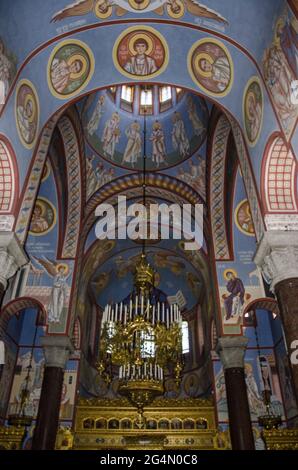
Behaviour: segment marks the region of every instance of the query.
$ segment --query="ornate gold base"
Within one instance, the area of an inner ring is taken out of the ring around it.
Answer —
[[[8,424],[12,426],[23,427],[30,426],[33,420],[33,417],[31,416],[25,416],[13,415],[9,415],[8,420]]]
[[[258,421],[260,426],[264,427],[265,431],[266,430],[278,429],[278,428],[282,423],[281,417],[280,416],[268,415],[262,415],[264,416],[259,416]]]
[[[163,394],[163,383],[159,381],[154,380],[139,380],[125,381],[121,381],[119,385],[119,393],[124,396],[126,396],[132,405],[136,407],[140,412],[146,406],[152,403],[154,399],[158,396]]]

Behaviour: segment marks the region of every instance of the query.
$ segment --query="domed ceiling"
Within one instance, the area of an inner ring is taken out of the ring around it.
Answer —
[[[134,91],[132,101],[123,100],[117,90],[114,99],[110,92],[105,90],[92,94],[86,101],[83,112],[84,129],[86,141],[96,154],[118,166],[132,170],[141,170],[143,166],[144,124],[146,118],[146,142],[147,166],[148,170],[166,169],[182,162],[198,151],[206,136],[208,117],[208,110],[203,99],[185,92],[180,100],[176,103],[177,95],[173,91],[170,95],[169,108],[161,113],[160,108],[161,103],[155,97],[161,93],[151,93],[158,91],[158,87],[152,87],[147,91],[152,97],[152,103],[149,115],[143,116],[140,101],[140,87],[131,87]],[[157,155],[156,147],[160,147],[162,155]],[[119,92],[124,87],[118,87]],[[131,111],[128,110],[131,104]]]
[[[197,202],[205,200],[206,188],[206,140],[209,117],[208,105],[202,98],[185,90],[165,85],[123,85],[98,91],[87,96],[76,105],[81,115],[85,141],[86,163],[86,195],[89,207],[95,207],[92,201],[111,202],[115,205],[118,195],[127,195],[127,207],[136,202],[142,202],[142,176],[145,151],[147,177],[146,204],[184,203],[187,192]],[[185,310],[189,311],[198,303],[204,282],[206,267],[202,258],[184,250],[180,240],[146,240],[146,254],[156,273],[156,287],[165,297],[174,296],[180,292],[185,300]],[[107,302],[121,301],[127,297],[133,288],[133,273],[142,249],[142,242],[138,240],[114,240],[112,250],[94,257],[97,241],[94,225],[87,236],[85,247],[86,259],[91,256],[94,260],[87,276],[93,297],[100,307],[104,307]],[[173,187],[180,191],[180,196],[173,197]],[[205,254],[208,248],[204,245]]]

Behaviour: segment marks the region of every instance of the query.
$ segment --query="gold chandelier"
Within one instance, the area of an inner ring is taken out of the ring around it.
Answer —
[[[135,268],[134,281],[134,288],[127,301],[105,306],[101,324],[99,356],[97,366],[99,372],[107,383],[112,380],[115,371],[118,371],[119,383],[119,393],[128,398],[131,404],[138,408],[139,416],[137,424],[140,428],[144,427],[143,408],[153,401],[155,397],[162,394],[164,390],[163,383],[166,370],[179,384],[182,367],[182,319],[180,310],[177,304],[170,305],[166,302],[157,301],[154,295],[154,271],[147,260],[145,252],[145,241],[143,237],[143,245],[141,257]],[[146,108],[144,114],[143,184],[143,204],[146,208]]]
[[[127,397],[133,406],[137,407],[139,412],[139,426],[144,425],[143,408],[153,401],[155,397],[163,393],[163,383],[166,368],[179,384],[182,367],[182,317],[177,304],[170,305],[166,302],[156,301],[153,295],[154,285],[154,271],[147,261],[146,256],[143,252],[135,270],[134,282],[135,288],[128,301],[105,306],[101,324],[99,358],[97,365],[98,370],[107,382],[111,381],[113,377],[113,369],[117,368],[119,377],[119,393]]]

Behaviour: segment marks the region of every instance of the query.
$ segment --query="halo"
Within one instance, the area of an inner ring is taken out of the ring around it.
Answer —
[[[118,113],[119,112],[113,112],[112,114],[112,118],[117,118],[118,121],[120,121],[120,117]]]
[[[224,279],[227,280],[228,280],[227,275],[229,272],[233,273],[236,278],[237,276],[237,271],[233,270],[235,269],[229,268],[225,270],[223,274]]]
[[[110,16],[111,16],[113,10],[111,5],[107,4],[107,6],[105,10],[102,10],[98,7],[104,3],[104,0],[97,0],[95,5],[94,8],[94,12],[96,16],[97,17],[103,19],[107,18]]]
[[[148,47],[146,51],[146,54],[149,55],[152,53],[153,49],[153,42],[150,36],[146,33],[137,33],[136,35],[135,33],[129,41],[128,46],[130,54],[134,56],[135,55],[137,54],[135,50],[134,49],[134,45],[136,41],[136,40],[143,39],[148,43]]]
[[[44,203],[40,200],[37,200],[35,204],[34,208],[36,207],[40,207],[41,209],[41,216],[44,216],[46,211],[46,207]],[[33,210],[34,212],[34,209]]]
[[[69,271],[69,265],[65,263],[58,263],[56,266],[56,272],[57,270],[57,273],[62,266],[65,270],[67,275]]]
[[[185,7],[182,1],[180,0],[176,0],[176,3],[179,5],[180,9],[175,12],[172,8],[171,5],[167,4],[166,8],[169,16],[176,19],[180,18],[184,15],[185,11]]]
[[[246,207],[245,212],[247,215],[248,216],[252,218],[251,210],[250,209],[250,204],[249,206],[248,201]]]
[[[247,116],[251,116],[251,114],[248,106],[249,98],[250,97],[252,97],[255,104],[256,104],[256,97],[254,92],[253,91],[249,91],[247,94],[246,98],[245,102],[246,101],[245,107]]]
[[[67,62],[68,66],[70,66],[77,60],[81,61],[82,63],[82,69],[78,72],[71,72],[69,76],[71,80],[75,80],[79,78],[85,74],[88,66],[88,62],[85,56],[81,54],[76,54],[78,53],[74,54],[67,60]]]
[[[32,94],[29,93],[25,95],[24,104],[24,108],[25,110],[27,105],[30,101],[32,104],[32,114],[29,118],[29,116],[27,116],[29,122],[31,123],[35,120],[36,112],[36,105],[34,97]]]
[[[213,64],[214,62],[214,60],[211,55],[205,52],[199,52],[201,53],[197,54],[194,60],[194,64],[195,68],[199,71],[199,73],[202,77],[209,78],[212,76],[212,71],[203,71],[200,66],[200,61],[203,59],[207,60],[209,63]]]
[[[128,2],[133,9],[138,10],[144,10],[149,5],[150,1],[151,0],[138,0],[140,1],[132,0],[128,0]]]

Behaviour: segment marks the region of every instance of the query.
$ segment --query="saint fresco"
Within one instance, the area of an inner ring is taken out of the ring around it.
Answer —
[[[289,138],[295,126],[296,120],[298,117],[298,104],[296,99],[293,99],[295,83],[297,83],[298,70],[297,65],[297,58],[298,54],[297,45],[297,38],[298,22],[297,18],[291,17],[286,13],[277,20],[275,27],[273,43],[265,50],[263,58],[263,68],[265,80],[273,99],[274,105],[284,131],[287,138]]]
[[[231,57],[226,47],[218,41],[214,39],[209,38],[200,40],[191,47],[188,58],[188,67],[193,80],[208,94],[215,96],[226,96],[232,87],[233,79],[233,66]]]
[[[26,148],[33,148],[37,134],[39,119],[39,104],[37,94],[32,84],[26,80],[21,80],[18,85],[16,96],[16,108],[15,108],[17,128],[21,141]]]
[[[255,234],[253,222],[249,204],[247,198],[239,203],[235,211],[235,221],[236,225],[240,231],[246,235],[253,236],[255,236]]]
[[[163,37],[157,31],[150,27],[143,26],[140,28],[132,27],[122,33],[116,42],[114,47],[113,56],[115,64],[119,71],[126,76],[140,79],[145,78],[151,78],[160,74],[166,67],[169,56],[167,45]]]
[[[44,198],[39,197],[36,201],[33,211],[30,225],[29,232],[32,235],[36,235],[40,236],[45,234],[52,230],[56,223],[56,210],[50,201]]]
[[[244,121],[247,139],[248,139],[248,143],[252,146],[256,144],[261,130],[263,114],[263,101],[262,90],[258,79],[255,77],[248,82],[246,89],[244,93],[243,108]]]
[[[57,98],[68,98],[78,93],[87,85],[92,76],[94,68],[94,60],[93,55],[88,46],[80,41],[72,39],[73,40],[64,41],[56,46],[51,55],[48,65],[48,83],[51,91]]]

